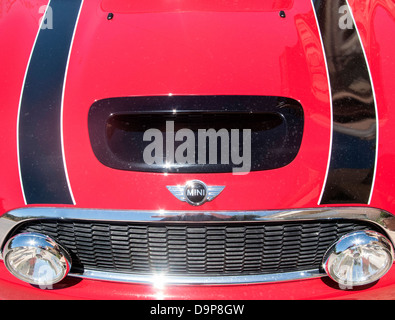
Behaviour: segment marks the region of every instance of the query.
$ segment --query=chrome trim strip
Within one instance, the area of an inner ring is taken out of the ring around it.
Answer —
[[[236,223],[271,222],[303,220],[350,219],[370,222],[380,227],[385,235],[395,244],[395,232],[387,229],[385,225],[386,219],[395,219],[395,217],[387,212],[379,209],[367,207],[327,207],[299,209],[256,211],[167,211],[163,210],[151,211],[142,211],[67,208],[52,208],[28,207],[11,211],[0,217],[0,248],[2,249],[9,234],[20,224],[28,221],[53,219],[68,220],[110,221],[119,222],[192,223]],[[257,283],[286,281],[324,276],[319,270],[264,275],[201,277],[154,275],[138,275],[88,270],[84,270],[84,274],[69,274],[70,276],[102,280],[152,284],[156,285],[160,283],[172,285],[192,284],[197,285],[215,285]]]
[[[272,274],[237,276],[178,276],[154,275],[139,275],[127,274],[112,272],[114,273],[89,270],[85,270],[83,274],[69,274],[69,276],[95,280],[112,281],[117,282],[141,284],[149,284],[157,288],[176,285],[228,285],[251,284],[266,283],[281,282],[308,279],[327,276],[318,270],[312,270],[293,272]]]

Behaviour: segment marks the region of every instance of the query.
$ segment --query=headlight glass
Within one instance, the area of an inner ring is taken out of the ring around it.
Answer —
[[[391,242],[381,234],[373,231],[360,231],[348,234],[344,236],[339,240],[330,248],[325,256],[323,265],[326,272],[333,280],[344,286],[357,286],[369,284],[376,281],[386,274],[391,267],[393,262],[393,250]]]
[[[71,259],[67,251],[50,238],[44,235],[33,233],[24,233],[16,236],[8,241],[3,252],[4,261],[7,268],[13,275],[22,280],[31,284],[38,285],[52,285],[62,280],[67,274],[71,267]]]

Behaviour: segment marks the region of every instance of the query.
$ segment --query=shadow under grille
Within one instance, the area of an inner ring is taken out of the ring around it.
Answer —
[[[367,223],[342,220],[334,221],[306,221],[279,223],[198,223],[186,224],[173,223],[162,224],[148,223],[94,222],[48,220],[28,222],[13,233],[36,232],[48,235],[68,249],[73,259],[72,272],[81,272],[85,269],[100,271],[142,274],[165,273],[171,275],[238,275],[267,274],[320,269],[323,256],[330,245],[343,235],[353,231],[375,229]]]

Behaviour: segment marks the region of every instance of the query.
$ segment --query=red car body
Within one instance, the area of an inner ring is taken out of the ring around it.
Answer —
[[[395,116],[390,111],[391,101],[395,101],[394,78],[395,71],[393,31],[395,27],[395,4],[389,0],[349,1],[369,70],[376,112],[376,145],[374,168],[367,199],[343,202],[334,200],[325,202],[325,186],[328,181],[334,125],[332,104],[335,100],[329,79],[330,59],[325,52],[317,14],[312,1],[241,1],[237,2],[187,1],[174,4],[164,1],[146,2],[109,0],[86,0],[81,3],[64,79],[61,125],[65,171],[72,201],[68,203],[30,203],[24,194],[21,177],[19,141],[20,109],[27,72],[39,29],[39,19],[44,15],[40,8],[48,5],[48,1],[4,1],[0,3],[0,40],[3,45],[0,53],[1,87],[0,132],[2,139],[0,151],[0,216],[21,208],[76,208],[110,210],[140,210],[182,212],[222,212],[338,208],[375,208],[395,214],[394,182],[395,172],[395,153],[392,141],[395,134]],[[286,97],[297,101],[303,106],[304,118],[303,138],[297,156],[286,166],[272,170],[256,171],[243,175],[228,173],[166,173],[128,171],[110,168],[99,161],[92,149],[88,126],[89,110],[96,101],[116,97],[214,96],[212,95],[263,96]],[[189,285],[157,287],[146,284],[138,284],[69,277],[54,287],[58,290],[42,290],[14,278],[0,261],[0,298],[5,299],[277,299],[395,299],[395,271],[394,267],[376,284],[355,290],[342,290],[326,277],[271,283],[204,286]],[[218,198],[197,208],[180,201],[166,190],[167,186],[183,184],[196,178],[210,185],[227,186]],[[345,174],[350,190],[359,185],[354,176]],[[278,15],[284,10],[285,18]]]

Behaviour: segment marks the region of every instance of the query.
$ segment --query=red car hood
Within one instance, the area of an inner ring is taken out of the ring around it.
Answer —
[[[157,4],[151,7],[144,2],[97,0],[83,2],[72,44],[65,80],[62,109],[62,147],[67,184],[74,203],[67,204],[75,207],[148,210],[253,210],[311,207],[318,206],[325,182],[331,145],[331,103],[325,56],[313,7],[311,1],[242,1],[218,8],[210,1],[184,1],[182,6]],[[304,113],[303,139],[297,156],[290,164],[278,169],[252,172],[246,175],[234,175],[230,173],[190,174],[170,174],[127,171],[110,168],[98,161],[92,149],[88,128],[88,114],[93,103],[98,100],[116,97],[164,96],[237,95],[276,96],[294,99],[302,105]],[[188,181],[197,179],[214,186],[225,186],[224,191],[213,201],[197,207],[181,202],[168,191],[167,186],[184,185]],[[18,51],[18,59],[25,62],[16,67],[6,102],[15,105],[20,96],[20,91],[34,38],[34,22],[28,32],[16,27],[16,33],[25,34],[20,44],[11,43]],[[8,170],[2,169],[13,190],[2,190],[5,199],[4,210],[24,205],[20,184],[17,154],[17,137],[12,137],[5,146],[6,152],[14,154]],[[7,123],[3,129],[14,133],[17,116],[15,109],[3,112]],[[26,15],[26,11],[5,17],[10,20],[17,15]],[[31,203],[31,205],[57,205],[57,203]],[[279,16],[280,9],[286,12],[286,18]],[[4,61],[12,61],[10,57],[5,56]]]
[[[266,2],[251,8],[233,7],[227,12],[216,12],[216,8],[210,8],[206,11],[187,6],[180,9],[184,12],[166,12],[172,9],[164,6],[162,12],[152,12],[142,4],[133,8],[122,1],[104,1],[100,10],[97,3],[87,2],[83,8],[74,41],[68,73],[64,104],[64,140],[66,161],[71,187],[77,206],[88,207],[133,209],[200,210],[236,210],[271,209],[310,206],[317,204],[325,178],[330,140],[330,110],[327,78],[323,53],[311,4],[307,1]],[[97,100],[114,97],[170,95],[257,95],[278,96],[292,98],[300,102],[305,112],[305,129],[302,144],[297,158],[289,165],[280,169],[250,173],[244,176],[235,176],[231,174],[170,174],[144,173],[116,170],[102,165],[93,154],[87,128],[87,118],[90,107]],[[221,195],[213,201],[196,209],[178,200],[167,190],[166,186],[183,185],[189,180],[200,179],[208,185],[222,185],[226,187]],[[277,10],[281,7],[287,9],[287,18],[282,20]],[[114,13],[113,20],[106,20],[107,12]]]

